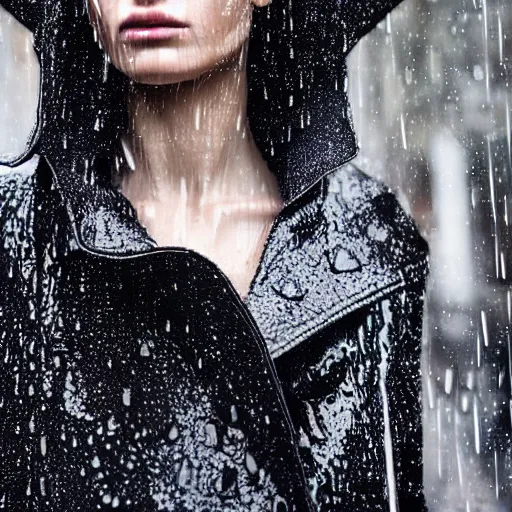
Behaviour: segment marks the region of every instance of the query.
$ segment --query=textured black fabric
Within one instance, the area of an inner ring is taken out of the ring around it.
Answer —
[[[422,485],[420,373],[422,300],[427,268],[427,247],[388,189],[347,163],[357,151],[346,94],[344,57],[354,44],[398,2],[392,1],[272,2],[269,9],[256,11],[251,38],[249,114],[257,142],[279,181],[287,206],[275,222],[245,304],[219,269],[195,252],[177,248],[158,248],[139,223],[132,207],[110,183],[109,133],[123,126],[115,117],[102,117],[118,94],[122,80],[112,69],[103,88],[103,56],[94,45],[81,0],[0,2],[34,29],[43,75],[41,139],[36,149],[43,155],[35,173],[16,170],[0,177],[0,506],[7,510],[188,510],[192,511],[335,510],[364,511],[425,510]]]
[[[390,191],[349,164],[340,167],[281,213],[275,222],[245,304],[220,270],[205,258],[184,248],[158,248],[138,222],[130,205],[105,179],[98,159],[81,178],[83,186],[79,194],[70,188],[75,182],[42,158],[35,173],[15,170],[0,176],[0,443],[0,502],[6,510],[251,510],[316,510],[393,511],[393,500],[404,510],[425,510],[422,483],[420,373],[422,299],[427,268],[427,246]]]

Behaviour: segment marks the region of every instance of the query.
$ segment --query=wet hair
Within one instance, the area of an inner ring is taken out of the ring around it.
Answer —
[[[113,66],[95,40],[84,0],[39,1],[29,6],[31,18],[45,21],[34,26],[35,48],[40,60],[41,70],[40,127],[35,151],[44,153],[57,160],[65,154],[85,155],[112,154],[118,137],[127,127],[126,109],[120,107],[125,101],[129,78]],[[280,152],[275,149],[286,141],[290,123],[300,124],[301,111],[307,103],[308,92],[314,88],[316,82],[337,73],[344,60],[332,25],[336,23],[336,12],[325,8],[319,0],[307,2],[307,12],[294,8],[289,0],[273,0],[268,7],[254,9],[250,38],[248,61],[248,113],[251,130],[259,147],[267,161],[277,160]]]

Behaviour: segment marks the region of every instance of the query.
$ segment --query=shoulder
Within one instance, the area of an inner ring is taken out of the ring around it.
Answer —
[[[366,246],[366,250],[402,268],[407,280],[425,280],[428,272],[428,245],[411,215],[405,211],[394,192],[383,182],[370,176],[350,161],[326,176],[321,208],[327,223],[333,226],[333,238],[342,233],[352,233],[352,243]]]
[[[352,162],[348,162],[336,169],[326,176],[326,180],[328,188],[327,192],[337,199],[338,201],[342,200],[348,207],[355,207],[367,203],[372,199],[384,193],[389,192],[389,187],[383,182],[366,174],[364,171]]]

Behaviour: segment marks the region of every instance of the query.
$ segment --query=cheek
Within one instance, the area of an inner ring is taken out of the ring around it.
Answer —
[[[195,32],[199,38],[215,47],[217,49],[224,46],[234,39],[243,39],[247,34],[250,23],[251,15],[250,0],[199,0],[190,3],[193,4],[189,10],[190,19],[195,20]]]
[[[96,5],[96,29],[102,46],[107,52],[114,63],[120,62],[126,52],[119,39],[118,29],[120,22],[123,18],[123,8],[120,1],[115,0],[89,0]]]

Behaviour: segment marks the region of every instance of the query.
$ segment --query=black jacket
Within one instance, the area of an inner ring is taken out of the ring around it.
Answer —
[[[425,510],[422,486],[420,372],[422,300],[427,269],[427,246],[388,189],[347,162],[357,152],[344,87],[332,87],[328,73],[271,130],[259,133],[259,144],[279,179],[286,206],[273,226],[245,304],[219,269],[199,254],[182,248],[158,248],[139,223],[132,207],[111,184],[108,159],[102,153],[86,158],[65,130],[55,130],[49,114],[42,115],[42,137],[19,160],[36,152],[42,154],[35,173],[18,169],[0,176],[0,504],[7,510],[154,510],[229,511],[291,510],[394,511]],[[345,51],[397,2],[335,2],[336,23],[347,28]],[[1,2],[20,16],[50,2]],[[43,59],[43,83],[50,81],[49,58]],[[265,114],[251,118],[256,131],[264,125]],[[310,122],[299,124],[306,104]],[[277,102],[268,112],[285,115]],[[55,1],[63,9],[71,3]],[[286,138],[276,133],[284,127]]]
[[[402,510],[424,510],[421,445],[420,362],[422,301],[426,270],[426,245],[387,188],[347,164],[334,171],[281,213],[272,230],[245,305],[220,270],[195,252],[177,248],[158,248],[137,222],[133,210],[116,189],[90,169],[76,194],[43,157],[35,172],[15,171],[0,176],[0,373],[0,497],[7,510],[94,510],[118,505],[125,510],[279,510],[280,499],[292,510],[398,510],[388,504],[396,498]],[[308,504],[307,487],[315,504]]]

